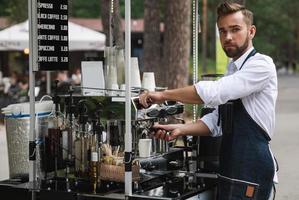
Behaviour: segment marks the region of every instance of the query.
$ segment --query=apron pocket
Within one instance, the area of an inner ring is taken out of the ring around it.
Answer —
[[[259,187],[259,184],[244,181],[221,176],[219,174],[218,181],[218,200],[257,200],[257,196]]]

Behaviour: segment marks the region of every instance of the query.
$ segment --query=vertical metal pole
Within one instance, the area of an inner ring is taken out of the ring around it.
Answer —
[[[132,194],[132,142],[131,121],[131,75],[130,71],[131,65],[131,1],[129,0],[125,0],[125,77],[126,91],[125,100],[126,98],[125,107],[125,130],[126,128],[125,137],[125,157],[127,154],[127,158],[125,158],[126,163],[125,176],[125,195],[127,196],[131,196]]]
[[[49,94],[50,96],[51,92],[51,71],[47,71],[46,74],[46,82],[47,86],[46,90],[47,94]]]
[[[193,23],[193,33],[192,31],[193,39],[193,78],[193,84],[195,84],[198,80],[198,41],[199,25],[198,6],[198,0],[193,0],[193,9],[192,15],[193,15],[192,19]],[[197,117],[197,113],[198,105],[193,104],[193,121],[195,122]]]
[[[203,21],[202,30],[202,61],[203,73],[207,73],[207,33],[208,31],[207,26],[208,22],[207,11],[207,0],[203,0],[202,3],[202,23]]]
[[[30,108],[30,120],[29,143],[29,181],[33,183],[33,189],[35,188],[36,180],[37,180],[36,171],[36,160],[35,155],[36,150],[35,143],[36,136],[35,129],[35,95],[34,91],[35,85],[35,75],[34,70],[37,70],[37,1],[35,0],[28,0],[29,22],[29,86]],[[35,194],[33,190],[32,195],[32,200],[36,199],[35,198]]]
[[[114,0],[111,0],[110,8],[109,17],[109,46],[110,48],[113,47],[113,24],[111,24],[115,21],[113,19],[114,17]]]

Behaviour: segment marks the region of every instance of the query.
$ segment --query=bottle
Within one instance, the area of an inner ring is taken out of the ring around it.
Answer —
[[[98,180],[98,154],[97,149],[96,147],[92,147],[91,152],[90,170],[91,184],[92,182],[93,189],[93,193],[96,193],[97,186]]]
[[[46,172],[54,172],[54,177],[56,178],[58,174],[58,172],[59,164],[62,159],[62,155],[59,154],[63,152],[60,152],[61,136],[61,131],[59,125],[59,118],[56,116],[54,116],[51,125],[49,124],[48,128],[48,132],[46,138],[45,136],[46,149],[45,153],[46,163]]]
[[[74,142],[74,152],[75,168],[75,172],[77,176],[80,174],[80,168],[82,160],[81,155],[81,148],[82,150],[81,141],[81,136],[79,131],[78,129],[76,136],[76,138]]]

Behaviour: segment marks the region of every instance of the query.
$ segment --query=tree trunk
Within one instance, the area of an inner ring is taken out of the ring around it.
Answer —
[[[162,84],[161,79],[162,81],[161,73],[162,75],[164,70],[161,66],[161,45],[160,22],[160,0],[145,0],[144,3],[144,41],[143,45],[144,53],[143,61],[144,65],[143,70],[145,72],[155,72],[156,85],[159,86]]]
[[[119,0],[114,0],[114,7],[113,5],[114,10],[112,18],[112,28],[113,26],[112,33],[112,39],[113,37],[112,46],[114,46],[115,45],[121,48],[124,48],[124,42],[123,33],[121,27],[121,19],[119,5]],[[111,0],[101,0],[101,15],[103,27],[103,30],[106,36],[106,45],[109,46],[110,36],[110,14]]]
[[[176,88],[186,86],[188,82],[188,75],[190,47],[190,39],[191,35],[190,31],[191,27],[190,25],[191,15],[191,0],[180,1],[166,0],[165,9],[166,7],[165,18],[164,46],[163,53],[163,66],[165,78],[163,80],[165,85],[169,88]]]

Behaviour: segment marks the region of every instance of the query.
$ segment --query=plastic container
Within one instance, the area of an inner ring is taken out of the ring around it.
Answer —
[[[30,106],[29,102],[25,102],[27,103],[12,104],[4,108],[2,108],[2,112],[5,116],[5,121],[7,144],[8,151],[9,171],[9,179],[22,178],[27,178],[29,175],[29,143],[30,121]],[[53,101],[45,101],[40,103],[38,102],[35,103],[36,123],[35,125],[36,129],[36,134],[37,138],[42,138],[39,136],[46,134],[48,130],[49,116],[50,118],[53,108]],[[37,147],[37,165],[40,166],[39,150]],[[37,140],[36,143],[42,142]]]

